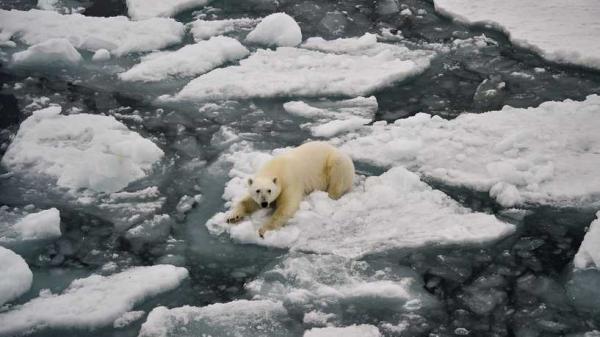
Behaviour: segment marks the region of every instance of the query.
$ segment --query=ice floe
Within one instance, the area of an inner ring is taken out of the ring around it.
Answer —
[[[233,336],[256,337],[261,336],[286,337],[291,335],[285,323],[287,316],[287,312],[281,303],[270,301],[257,301],[238,300],[222,304],[214,304],[203,307],[195,307],[187,306],[170,309],[163,307],[157,307],[150,312],[146,321],[142,326],[138,337],[192,337],[205,335],[210,336]]]
[[[119,78],[126,81],[158,81],[174,77],[192,76],[205,73],[225,63],[235,61],[247,56],[250,52],[239,42],[232,38],[222,36],[218,36],[205,41],[201,41],[197,43],[188,45],[175,51],[165,51],[152,53],[142,58],[141,63],[134,66],[126,72],[119,74]]]
[[[13,62],[18,65],[35,66],[37,65],[48,66],[52,64],[73,65],[78,63],[83,60],[80,54],[67,39],[61,38],[52,39],[33,45],[24,51],[13,54]]]
[[[378,43],[374,34],[366,37],[343,39],[331,41],[319,40],[306,46],[316,50],[302,48],[280,47],[275,50],[258,50],[248,58],[240,61],[240,65],[216,69],[193,80],[173,97],[163,97],[163,99],[186,100],[202,100],[285,96],[361,96],[420,73],[428,67],[432,53],[428,51],[416,51],[397,45]]]
[[[39,296],[22,305],[16,306],[0,314],[0,335],[13,335],[45,328],[85,328],[90,329],[109,325],[129,311],[137,304],[148,298],[177,288],[184,279],[188,277],[188,271],[184,268],[176,267],[169,265],[157,265],[146,267],[134,267],[110,276],[93,275],[86,278],[74,280],[61,294],[53,294],[48,290],[42,291]]]
[[[213,20],[196,20],[189,24],[190,25],[190,29],[195,41],[199,41],[208,39],[214,36],[222,35],[239,30],[251,30],[261,19],[242,18],[237,19]]]
[[[284,109],[289,113],[309,119],[315,120],[304,124],[302,126],[310,129],[313,136],[320,137],[331,137],[340,133],[355,130],[372,121],[373,118],[378,108],[378,104],[375,96],[370,97],[358,97],[353,99],[337,101],[317,101],[307,103],[303,101],[292,101],[288,102],[283,105]]]
[[[301,30],[297,22],[290,16],[284,13],[274,13],[263,18],[256,28],[249,33],[246,38],[246,41],[267,46],[280,46],[293,47],[299,45],[302,41],[302,35]]]
[[[348,337],[380,337],[382,336],[378,328],[372,325],[365,324],[361,325],[354,325],[346,327],[336,327],[314,328],[305,332],[303,337],[341,337],[339,336]]]
[[[550,61],[580,65],[600,69],[600,40],[598,36],[600,32],[600,27],[597,23],[597,19],[600,15],[600,8],[595,0],[577,0],[566,3],[562,0],[532,1],[509,0],[505,1],[483,0],[475,2],[468,0],[434,0],[435,7],[438,12],[451,16],[461,21],[471,24],[486,24],[491,25],[505,32],[514,44],[531,49]]]
[[[56,238],[61,236],[60,223],[60,212],[55,208],[49,209],[27,215],[18,221],[12,228],[13,231],[17,233],[19,239],[24,240],[35,240]],[[0,237],[0,242],[3,240]]]
[[[132,131],[113,117],[87,114],[62,115],[60,106],[52,106],[45,109],[37,111],[20,125],[19,131],[2,159],[1,163],[14,172],[31,175],[44,175],[56,178],[58,186],[74,190],[85,188],[103,192],[114,192],[120,190],[133,181],[146,176],[153,164],[162,158],[164,152],[149,140]]]
[[[597,214],[597,219],[591,223],[582,243],[581,244],[577,253],[574,258],[573,264],[576,270],[591,268],[600,269],[600,211]]]
[[[464,186],[488,193],[504,206],[532,203],[540,204],[585,205],[597,203],[600,192],[600,180],[597,176],[597,169],[600,165],[600,138],[596,136],[600,126],[600,96],[592,95],[583,101],[546,102],[535,108],[519,108],[505,107],[501,110],[479,114],[463,114],[452,121],[422,113],[386,126],[383,121],[340,140],[343,149],[355,159],[389,167],[403,165],[424,175],[452,185]]]
[[[128,15],[135,20],[141,20],[156,17],[171,17],[183,11],[197,7],[206,5],[210,0],[167,0],[169,1],[161,0],[126,0],[128,11]]]
[[[3,35],[15,38],[29,45],[42,43],[55,38],[63,38],[68,40],[75,48],[93,51],[100,49],[107,49],[113,54],[119,56],[129,53],[156,50],[181,42],[185,32],[184,25],[172,19],[162,18],[157,18],[140,21],[131,21],[125,17],[93,17],[76,14],[63,15],[52,11],[38,10],[23,11],[15,10],[0,10],[0,29]]]
[[[401,167],[396,167],[379,176],[362,179],[352,191],[338,200],[331,200],[325,192],[317,191],[306,197],[299,210],[283,229],[270,232],[262,240],[256,232],[268,215],[265,210],[257,212],[253,217],[233,227],[225,223],[226,213],[218,213],[205,224],[211,232],[215,234],[227,233],[238,242],[249,243],[323,253],[331,253],[343,256],[354,257],[408,248],[414,248],[435,245],[466,243],[478,243],[499,238],[513,232],[514,226],[496,219],[493,215],[471,212],[441,192],[433,189],[420,180],[418,176]],[[272,157],[268,154],[245,149],[224,157],[234,164],[229,174],[233,178],[226,185],[223,197],[228,201],[243,197],[245,190],[245,178],[255,173],[262,164]]]
[[[125,313],[120,317],[113,322],[113,327],[116,328],[122,328],[128,326],[134,322],[140,319],[145,315],[145,311],[130,311]]]
[[[0,246],[0,306],[7,302],[15,299],[30,289],[33,279],[33,275],[27,264],[23,258],[10,250]]]

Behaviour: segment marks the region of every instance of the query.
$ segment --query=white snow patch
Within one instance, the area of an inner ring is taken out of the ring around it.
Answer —
[[[0,306],[7,302],[17,298],[30,289],[33,279],[33,275],[27,264],[23,258],[10,250],[0,246]]]
[[[25,216],[13,226],[13,230],[17,232],[22,240],[33,240],[57,238],[61,236],[60,223],[60,212],[55,208],[50,208],[52,209],[45,210]]]
[[[190,29],[195,41],[199,41],[208,39],[214,36],[223,35],[234,31],[243,30],[249,30],[259,23],[261,19],[241,18],[237,19],[210,20],[196,20],[189,24],[191,28]]]
[[[94,275],[73,281],[68,288],[60,294],[53,294],[46,292],[22,305],[13,307],[10,311],[0,313],[0,334],[5,335],[17,334],[45,328],[95,328],[110,325],[117,319],[130,310],[137,304],[152,296],[177,288],[182,281],[188,277],[188,271],[184,268],[176,267],[169,265],[156,265],[147,267],[134,267],[119,273],[108,276]]]
[[[479,0],[475,2],[470,0],[434,0],[435,7],[438,12],[451,16],[460,21],[470,24],[487,24],[492,25],[505,32],[513,43],[522,47],[531,49],[550,61],[580,65],[593,68],[600,69],[600,26],[597,21],[600,16],[600,7],[596,0],[576,0],[566,3],[561,0],[536,1],[532,0],[508,0],[504,1],[488,0]]]
[[[513,232],[514,226],[500,221],[491,215],[471,212],[441,192],[433,189],[420,180],[418,176],[401,167],[396,167],[379,176],[369,177],[360,181],[352,191],[336,201],[329,198],[325,192],[317,191],[306,197],[295,216],[280,230],[268,232],[262,240],[256,232],[266,220],[266,211],[257,212],[253,217],[233,226],[225,223],[226,213],[218,213],[205,224],[212,234],[228,233],[237,242],[289,248],[295,250],[329,253],[350,257],[356,257],[398,249],[461,243],[478,243],[499,238]],[[229,174],[233,179],[226,185],[223,198],[230,201],[243,197],[246,192],[245,179],[256,172],[271,156],[264,153],[243,150],[224,157],[234,164]]]
[[[125,0],[128,8],[128,15],[135,20],[142,20],[157,17],[171,17],[183,11],[197,7],[204,6],[210,1],[208,0],[132,0]]]
[[[154,143],[127,129],[125,125],[117,121],[114,117],[82,113],[68,116],[60,115],[61,109],[58,105],[37,111],[20,125],[19,131],[2,159],[2,164],[14,172],[26,173],[34,175],[41,174],[57,178],[57,186],[73,189],[89,188],[96,191],[113,192],[120,190],[131,182],[145,176],[150,170],[153,164],[162,158],[163,152]]]
[[[325,96],[329,95],[362,96],[376,90],[420,73],[428,67],[432,53],[428,51],[414,51],[402,46],[380,43],[373,38],[352,38],[330,41],[320,40],[316,43],[305,45],[316,50],[309,50],[305,48],[280,47],[275,50],[259,50],[246,59],[240,61],[240,65],[216,69],[193,80],[172,98],[167,96],[161,97],[166,100],[202,100],[284,96]]]
[[[247,56],[250,52],[239,42],[232,38],[222,36],[218,36],[206,41],[201,41],[195,44],[186,45],[182,48],[175,51],[165,51],[152,53],[142,58],[142,61],[124,73],[119,74],[119,78],[126,81],[159,81],[173,77],[177,77],[190,76],[202,74],[215,68],[225,63],[235,61]]]
[[[314,328],[305,332],[303,337],[341,337],[339,336],[348,337],[380,337],[382,336],[377,327],[372,325],[364,324],[362,325],[355,325],[344,327],[336,327]]]
[[[573,264],[576,270],[591,268],[600,269],[600,212],[596,213],[597,219],[591,223],[582,243],[581,244],[577,253],[574,258]]]
[[[488,192],[506,207],[527,203],[573,205],[587,205],[596,203],[600,194],[600,181],[596,171],[600,164],[600,138],[596,135],[600,127],[600,96],[592,95],[583,101],[546,102],[535,108],[518,108],[506,107],[501,110],[479,114],[463,114],[451,121],[421,113],[406,119],[397,120],[393,125],[377,124],[365,128],[337,140],[354,159],[388,167],[403,165],[424,175],[451,184]]]
[[[145,313],[145,311],[131,311],[124,313],[121,317],[117,318],[113,323],[113,327],[116,328],[122,328],[128,326],[132,323],[142,318]]]
[[[221,304],[214,304],[203,307],[196,307],[186,306],[170,309],[161,306],[154,309],[150,312],[146,321],[142,326],[138,337],[165,337],[220,336],[290,336],[281,320],[287,316],[287,312],[281,303],[269,301],[257,301],[237,300],[232,302]]]
[[[337,101],[320,101],[307,103],[302,101],[295,101],[287,102],[283,106],[288,113],[315,120],[311,122],[301,125],[310,129],[313,136],[320,137],[331,137],[339,133],[351,131],[357,129],[370,122],[371,122],[378,108],[378,104],[375,96],[369,97],[358,97],[353,99]]]
[[[55,64],[73,65],[79,63],[82,59],[80,54],[67,39],[61,38],[56,38],[30,46],[27,50],[15,53],[12,57],[14,63],[18,65],[32,66],[41,65],[49,66]]]
[[[132,52],[138,52],[156,50],[181,42],[185,32],[184,25],[172,19],[158,18],[134,22],[125,17],[93,17],[76,14],[63,15],[53,11],[37,10],[24,11],[12,10],[0,10],[0,29],[3,35],[13,36],[29,45],[45,42],[51,39],[60,38],[67,39],[75,48],[93,51],[100,49],[108,49],[113,55],[120,56]]]
[[[297,22],[290,16],[284,13],[274,13],[263,18],[256,28],[249,33],[246,38],[246,41],[267,46],[278,46],[293,47],[299,45],[302,41],[302,35],[301,30]]]

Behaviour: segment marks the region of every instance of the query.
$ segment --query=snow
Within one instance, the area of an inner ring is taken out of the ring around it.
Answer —
[[[302,101],[291,101],[284,104],[283,107],[289,113],[316,121],[303,124],[302,127],[309,128],[313,136],[318,137],[331,137],[340,133],[354,130],[359,128],[366,124],[371,122],[378,108],[378,104],[375,96],[369,97],[359,97],[352,99],[337,101],[319,101],[307,103]]]
[[[285,337],[290,335],[285,326],[281,321],[287,316],[287,312],[281,303],[269,301],[257,301],[237,300],[232,302],[221,304],[214,304],[203,307],[196,307],[186,306],[170,309],[163,307],[158,307],[151,311],[146,321],[142,326],[138,337],[162,337],[223,336],[242,336],[247,337],[260,336]]]
[[[351,192],[336,201],[329,198],[325,192],[317,191],[306,197],[299,210],[283,229],[266,233],[264,240],[258,236],[257,230],[267,218],[266,210],[258,211],[253,217],[233,226],[225,224],[226,213],[218,213],[205,224],[212,234],[228,233],[236,242],[247,243],[323,253],[331,253],[343,256],[354,257],[402,249],[463,243],[479,243],[500,238],[514,231],[514,226],[500,221],[491,215],[471,212],[441,192],[433,189],[420,180],[418,176],[401,167],[394,167],[382,175],[361,179]],[[269,154],[243,149],[223,158],[234,163],[230,173],[232,179],[227,183],[223,197],[227,202],[242,198],[246,192],[245,179],[256,172],[261,165],[271,158]]]
[[[91,17],[78,14],[63,15],[52,11],[38,10],[22,11],[14,10],[8,11],[0,9],[0,30],[9,37],[15,37],[26,44],[31,45],[45,42],[51,39],[60,38],[67,39],[75,48],[93,51],[100,49],[108,49],[113,55],[120,56],[133,52],[140,52],[161,49],[174,44],[180,43],[185,33],[184,25],[172,19],[162,18],[157,18],[140,21],[131,21],[125,17]]]
[[[600,212],[596,213],[597,219],[591,223],[582,243],[581,244],[577,253],[574,258],[573,264],[576,270],[580,270],[589,268],[600,269]]]
[[[304,333],[303,337],[338,337],[342,336],[347,337],[378,337],[382,336],[377,327],[372,325],[364,324],[362,325],[354,325],[346,327],[337,327],[315,328],[309,330]]]
[[[13,54],[13,62],[18,65],[26,65],[30,66],[41,65],[49,65],[56,63],[66,65],[73,65],[78,63],[83,60],[80,54],[67,39],[61,38],[50,39],[50,40],[33,45],[24,51]]]
[[[184,268],[175,267],[170,265],[156,265],[147,267],[134,267],[113,275],[108,276],[94,275],[73,281],[61,294],[51,294],[49,290],[41,292],[40,296],[0,314],[0,335],[13,335],[45,328],[95,328],[110,325],[137,304],[149,298],[174,289],[188,276],[188,271]]]
[[[323,51],[302,48],[280,47],[275,50],[260,49],[246,59],[242,60],[239,65],[216,69],[193,80],[173,97],[163,96],[164,100],[201,100],[287,96],[322,96],[331,95],[355,97],[365,95],[376,90],[420,73],[426,69],[433,54],[427,51],[414,51],[402,46],[380,43],[374,38],[353,38],[330,41],[323,40],[309,46]]]
[[[210,0],[171,0],[167,1],[163,0],[126,0],[129,18],[130,17],[135,20],[142,20],[157,17],[171,17],[181,12],[197,7],[203,6],[207,4]]]
[[[125,313],[120,317],[113,322],[113,327],[116,328],[122,328],[128,326],[132,323],[140,319],[144,316],[145,312],[146,311],[130,311]]]
[[[239,42],[232,38],[222,36],[218,36],[206,41],[201,41],[194,44],[187,45],[175,51],[165,51],[152,53],[142,58],[142,61],[124,73],[119,74],[119,78],[126,81],[159,81],[174,77],[192,76],[202,74],[215,68],[225,63],[235,61],[247,56],[250,52]]]
[[[33,279],[33,275],[24,259],[10,250],[0,246],[0,306],[19,297],[30,289]]]
[[[484,24],[491,25],[505,32],[509,37],[512,43],[525,48],[531,49],[550,61],[579,65],[593,68],[600,69],[600,27],[597,20],[600,15],[600,8],[596,0],[576,0],[566,3],[561,0],[536,1],[532,0],[509,0],[505,1],[485,0],[479,0],[475,2],[468,0],[434,0],[435,7],[438,12],[453,17],[458,20],[470,24]]]
[[[162,158],[163,152],[155,144],[132,131],[113,117],[83,113],[72,115],[60,115],[61,109],[58,105],[37,111],[21,124],[16,136],[2,159],[2,164],[14,172],[29,174],[33,176],[41,175],[55,178],[58,186],[74,190],[85,188],[101,192],[117,192],[133,181],[145,177],[154,164]]]
[[[249,33],[246,38],[247,42],[269,46],[280,46],[293,47],[299,45],[302,41],[302,35],[301,30],[297,22],[290,16],[284,13],[274,13],[263,18],[256,28]]]
[[[592,95],[583,101],[546,102],[535,108],[519,108],[505,107],[501,110],[478,114],[463,114],[452,121],[422,113],[387,126],[380,122],[337,140],[354,159],[388,167],[402,165],[425,176],[451,185],[462,186],[489,193],[504,207],[526,204],[546,204],[568,206],[583,206],[596,204],[600,193],[600,180],[597,175],[597,169],[600,165],[600,138],[596,137],[600,126],[600,96]]]
[[[108,50],[104,49],[98,49],[94,54],[92,57],[92,60],[97,62],[109,60],[111,57],[110,53]]]
[[[30,214],[24,217],[13,226],[13,230],[15,230],[23,240],[30,240],[49,239],[56,238],[61,236],[60,221],[60,212],[55,208],[50,208],[52,209],[45,210],[35,213]]]
[[[248,30],[255,26],[261,19],[241,18],[238,19],[212,20],[196,20],[189,24],[191,28],[190,29],[195,41],[199,41],[208,39],[214,36],[222,35],[239,30]]]

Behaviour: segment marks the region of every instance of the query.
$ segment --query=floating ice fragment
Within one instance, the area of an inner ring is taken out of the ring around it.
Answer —
[[[56,64],[63,65],[73,65],[79,63],[82,59],[80,54],[71,44],[68,39],[60,38],[52,39],[33,45],[24,51],[13,54],[12,58],[14,64],[25,66],[47,66],[49,67]]]
[[[246,38],[246,41],[267,46],[282,46],[291,47],[299,45],[302,41],[302,34],[299,26],[295,20],[290,16],[284,13],[274,13],[263,18],[256,28],[249,33]]]
[[[364,324],[362,325],[354,325],[346,327],[337,327],[315,328],[309,330],[304,333],[303,337],[338,337],[342,336],[347,337],[380,337],[382,336],[377,327],[372,325]]]
[[[238,19],[212,20],[211,21],[205,20],[196,20],[189,24],[191,26],[190,31],[193,36],[195,41],[199,41],[208,39],[214,36],[222,35],[239,30],[249,30],[261,21],[259,19],[242,18]]]
[[[9,301],[13,300],[29,290],[32,283],[33,275],[27,264],[23,258],[10,250],[2,247],[0,247],[0,306]]]
[[[156,17],[171,17],[183,11],[197,7],[206,5],[210,0],[167,0],[169,1],[161,0],[126,0],[128,11],[128,15],[135,20],[141,20]]]

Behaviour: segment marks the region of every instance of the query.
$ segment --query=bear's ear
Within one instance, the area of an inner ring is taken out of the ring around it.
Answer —
[[[274,177],[276,178],[272,178],[274,179],[272,180],[275,185],[277,182],[277,177]]]
[[[247,182],[250,187],[253,183],[253,179],[252,178],[248,178]]]

